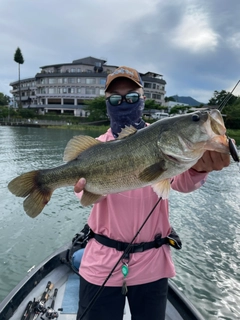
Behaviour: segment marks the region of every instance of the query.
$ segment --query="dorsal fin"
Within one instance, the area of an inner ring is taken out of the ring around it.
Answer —
[[[79,154],[89,148],[100,143],[102,143],[101,142],[92,137],[88,136],[80,135],[81,136],[76,136],[71,139],[68,143],[66,147],[64,152],[63,161],[70,161],[76,159]]]
[[[131,125],[132,126],[127,126],[121,130],[121,132],[119,134],[117,139],[122,139],[132,135],[136,133],[137,131],[137,129]]]

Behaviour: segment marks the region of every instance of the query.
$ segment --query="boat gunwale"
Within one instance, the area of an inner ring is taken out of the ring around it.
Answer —
[[[53,270],[59,266],[64,264],[67,265],[67,256],[70,249],[73,243],[68,244],[63,246],[50,255],[42,262],[38,266],[33,268],[17,285],[4,299],[0,304],[0,312],[1,320],[9,320],[22,302],[26,297],[38,284],[41,280]],[[168,287],[168,295],[167,299],[181,316],[185,320],[204,320],[203,316],[200,313],[196,308],[181,292],[173,281],[169,278]]]

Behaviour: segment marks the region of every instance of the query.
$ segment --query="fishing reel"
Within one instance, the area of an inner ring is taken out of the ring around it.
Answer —
[[[48,319],[57,319],[59,315],[57,311],[53,310],[52,308],[48,308],[45,314],[45,317]]]
[[[45,302],[43,301],[39,301],[37,304],[37,301],[34,309],[35,314],[42,314],[40,313],[44,314],[47,310],[45,307]]]

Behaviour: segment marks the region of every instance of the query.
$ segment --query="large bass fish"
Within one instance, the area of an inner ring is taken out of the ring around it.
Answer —
[[[103,143],[89,136],[76,136],[68,142],[64,154],[64,161],[68,162],[61,166],[50,169],[33,171],[25,173],[14,179],[8,185],[9,190],[18,197],[26,197],[23,204],[27,214],[34,219],[49,201],[54,190],[64,186],[73,186],[83,176],[87,182],[81,200],[82,205],[86,206],[92,204],[103,195],[125,191],[151,185],[156,193],[166,199],[170,189],[170,178],[185,171],[193,166],[207,149],[229,154],[228,140],[225,134],[226,130],[221,114],[217,109],[211,111],[201,111],[162,119],[147,127],[138,131],[132,127],[124,128],[118,139]]]

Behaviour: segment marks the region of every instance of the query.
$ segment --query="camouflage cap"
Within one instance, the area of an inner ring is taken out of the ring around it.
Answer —
[[[108,88],[112,81],[118,78],[123,77],[127,78],[135,82],[139,87],[143,87],[143,85],[142,80],[138,72],[134,69],[129,67],[124,66],[120,66],[122,67],[117,68],[114,72],[108,75],[107,78],[105,87],[105,91],[107,91]]]

